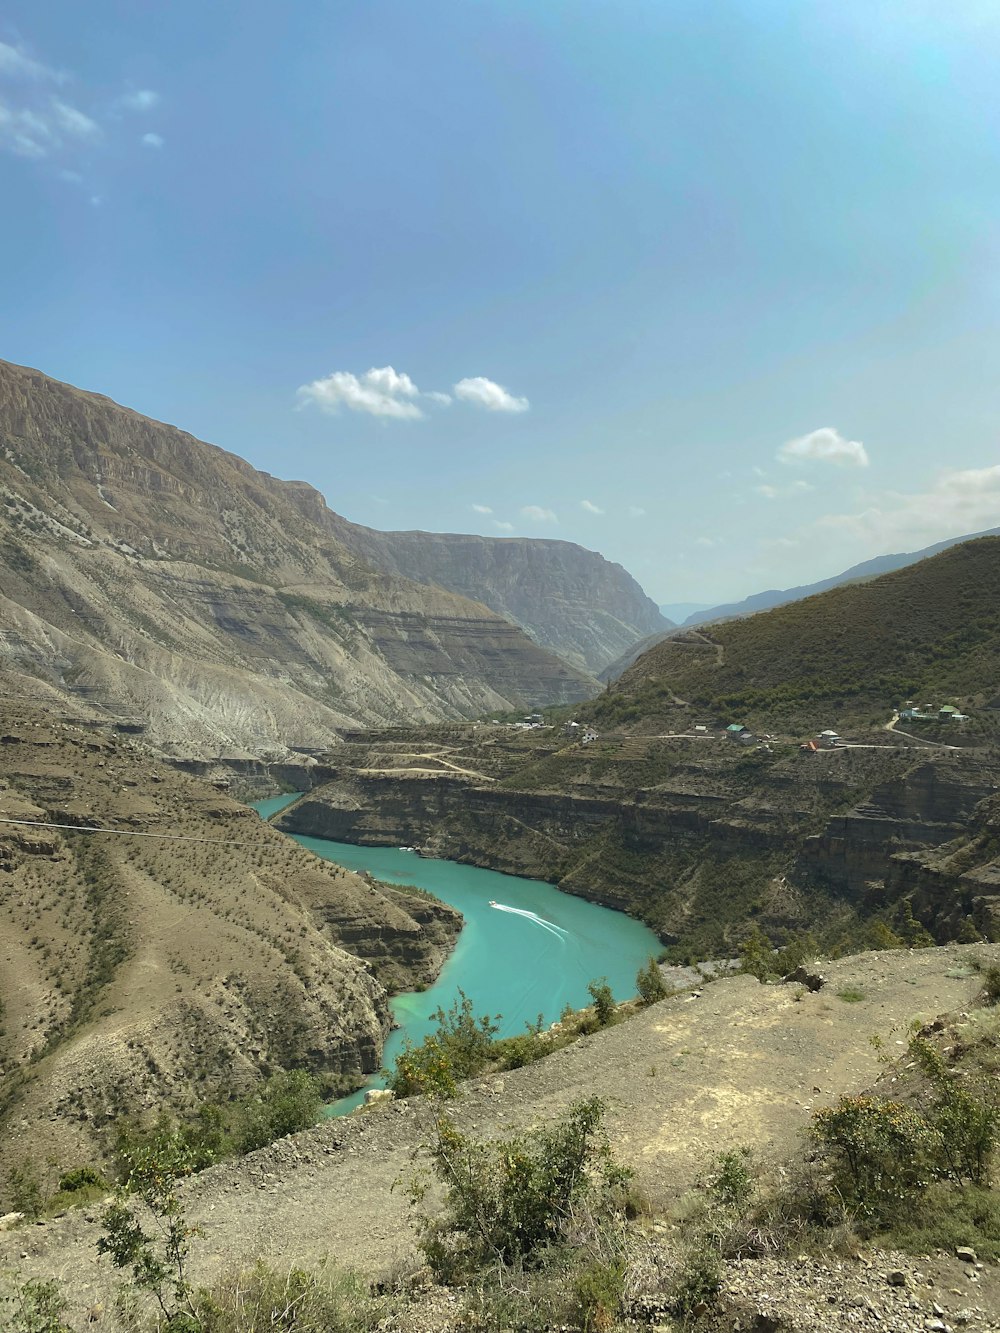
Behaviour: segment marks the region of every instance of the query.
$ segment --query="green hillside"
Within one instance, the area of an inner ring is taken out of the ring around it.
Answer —
[[[956,546],[934,557],[868,582],[849,585],[745,619],[716,625],[664,641],[645,653],[587,712],[599,726],[631,725],[639,729],[668,728],[696,710],[709,722],[739,721],[786,731],[806,730],[814,726],[885,721],[894,707],[909,699],[935,704],[952,702],[979,715],[973,725],[983,727],[982,713],[1000,698],[1000,537],[987,537]]]

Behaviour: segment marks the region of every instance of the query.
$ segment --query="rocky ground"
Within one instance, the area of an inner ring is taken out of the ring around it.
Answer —
[[[632,1166],[653,1207],[652,1240],[670,1244],[670,1213],[708,1161],[724,1147],[751,1144],[765,1162],[776,1163],[796,1151],[812,1110],[873,1083],[882,1067],[868,1038],[877,1033],[890,1052],[904,1045],[912,1022],[969,1007],[980,986],[972,959],[1000,960],[998,946],[950,946],[941,949],[863,954],[825,965],[826,984],[815,994],[795,985],[762,986],[748,976],[727,978],[653,1006],[626,1022],[580,1040],[531,1067],[467,1084],[453,1111],[460,1128],[488,1137],[547,1121],[584,1096],[606,1097],[610,1132],[618,1156]],[[417,1263],[403,1182],[413,1172],[420,1144],[427,1138],[430,1109],[417,1099],[325,1124],[244,1159],[208,1170],[185,1186],[185,1207],[203,1234],[195,1244],[194,1277],[208,1281],[224,1266],[254,1262],[315,1264],[328,1256],[375,1276]],[[868,1326],[902,1330],[961,1326],[960,1313],[971,1312],[965,1328],[1000,1328],[995,1277],[975,1265],[867,1254],[856,1260],[789,1259],[742,1264],[729,1273],[717,1329],[849,1329]],[[72,1294],[79,1319],[100,1305],[89,1327],[111,1330],[112,1273],[95,1252],[99,1229],[94,1212],[79,1212],[0,1236],[0,1265],[13,1264],[26,1274],[56,1276]],[[435,1293],[407,1328],[447,1329],[448,1295]],[[903,1270],[903,1286],[890,1286],[885,1273]],[[655,1303],[643,1317],[658,1319]]]

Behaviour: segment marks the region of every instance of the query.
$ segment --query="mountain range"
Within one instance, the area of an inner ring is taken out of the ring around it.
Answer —
[[[343,519],[305,482],[277,480],[237,457],[177,429],[26,368],[0,361],[0,659],[29,676],[38,694],[57,695],[139,729],[161,750],[189,754],[264,754],[329,746],[345,726],[452,719],[582,700],[599,689],[592,672],[665,621],[622,567],[569,543],[414,533],[381,534]]]

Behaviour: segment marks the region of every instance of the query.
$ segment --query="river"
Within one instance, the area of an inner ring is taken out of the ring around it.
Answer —
[[[625,915],[561,892],[551,885],[449,861],[426,858],[394,848],[359,846],[292,834],[301,845],[321,857],[357,871],[365,870],[381,881],[424,888],[462,913],[466,924],[436,983],[425,991],[397,995],[391,1002],[398,1028],[389,1035],[383,1058],[389,1066],[407,1039],[417,1044],[436,1026],[431,1017],[439,1007],[449,1008],[462,989],[471,1000],[476,1014],[500,1015],[499,1037],[523,1032],[527,1023],[556,1021],[567,1004],[578,1009],[590,1003],[587,982],[605,976],[618,1001],[634,997],[636,970],[662,947],[651,929]],[[254,803],[254,807],[265,819],[297,798],[294,794]],[[332,1106],[331,1114],[344,1114],[363,1101],[365,1088]],[[381,1086],[384,1080],[376,1075],[366,1087]]]

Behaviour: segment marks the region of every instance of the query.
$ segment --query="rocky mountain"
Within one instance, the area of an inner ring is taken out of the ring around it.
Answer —
[[[333,744],[339,728],[372,722],[430,720],[582,699],[596,689],[593,678],[538,645],[508,620],[457,593],[375,567],[343,541],[344,524],[306,483],[278,481],[237,457],[178,430],[28,369],[0,362],[0,659],[101,713],[146,729],[150,742],[183,754],[274,753]]]
[[[982,532],[951,538],[914,552],[889,554],[860,563],[828,579],[783,590],[771,589],[750,596],[739,602],[708,607],[697,606],[686,617],[673,617],[686,625],[702,624],[717,620],[748,615],[813,596],[844,584],[868,579],[912,565],[952,547],[979,537],[1000,535],[1000,527]]]
[[[268,1070],[303,1067],[323,1076],[332,1090],[350,1090],[377,1066],[391,1019],[386,991],[420,987],[436,975],[456,936],[461,918],[440,903],[381,885],[313,857],[224,793],[144,754],[107,724],[68,710],[57,692],[40,699],[36,680],[0,670],[0,881],[4,922],[0,955],[0,1131],[6,1144],[0,1180],[22,1156],[71,1164],[100,1155],[103,1130],[119,1115],[152,1106],[189,1110],[198,1099],[246,1091]],[[97,834],[76,831],[95,827],[120,831]]]
[[[571,542],[525,538],[492,538],[473,535],[413,531],[382,532],[341,521],[336,529],[342,541],[372,567],[446,589],[482,603],[523,628],[535,641],[585,672],[597,674],[639,640],[671,626],[625,568]]]

